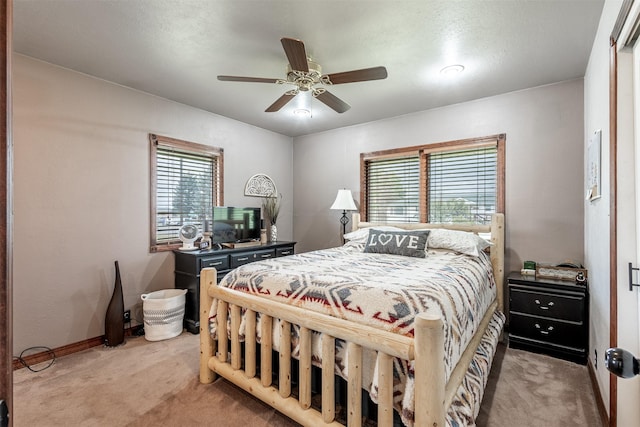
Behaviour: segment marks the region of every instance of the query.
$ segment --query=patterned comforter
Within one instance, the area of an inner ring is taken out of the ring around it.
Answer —
[[[489,258],[484,252],[478,258],[440,250],[429,250],[425,259],[394,255],[363,253],[363,245],[348,244],[342,247],[305,253],[248,264],[240,267],[227,274],[219,285],[266,298],[408,336],[413,336],[413,319],[420,312],[434,313],[443,317],[445,325],[445,375],[447,380],[470,340],[476,332],[485,312],[495,298],[496,289]],[[394,364],[394,404],[405,424],[411,427],[413,418],[413,374],[412,363],[397,359]],[[365,350],[363,357],[363,386],[368,389],[373,400],[377,400],[375,352]],[[336,372],[346,379],[346,344],[336,341]],[[210,329],[215,340],[217,301],[214,301],[210,312]],[[313,339],[314,362],[321,361],[321,340]],[[293,327],[292,356],[297,357],[297,329]],[[274,348],[279,349],[277,328],[274,324]],[[241,324],[241,337],[245,333]]]

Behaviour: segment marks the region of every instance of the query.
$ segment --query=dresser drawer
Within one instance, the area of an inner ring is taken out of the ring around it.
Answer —
[[[255,261],[257,261],[271,258],[275,257],[275,250],[271,249],[272,250],[266,250],[258,251],[254,252]]]
[[[586,348],[586,338],[584,332],[584,328],[582,324],[576,324],[532,316],[520,315],[511,313],[510,319],[509,330],[510,335],[519,337],[532,339],[561,346],[582,349]]]
[[[585,304],[584,305],[585,295],[562,295],[538,291],[522,289],[512,287],[510,290],[510,311],[529,314],[574,322],[582,322],[585,316],[584,310]]]
[[[294,253],[294,248],[293,246],[290,246],[286,247],[276,248],[276,257],[280,257],[284,256],[293,255]]]
[[[275,257],[275,250],[271,249],[271,250],[261,250],[243,253],[235,254],[230,254],[230,260],[231,268],[235,268],[240,266],[246,264],[257,261]]]
[[[200,269],[205,268],[212,267],[219,271],[224,270],[229,268],[229,258],[228,254],[223,256],[204,257],[200,259]]]

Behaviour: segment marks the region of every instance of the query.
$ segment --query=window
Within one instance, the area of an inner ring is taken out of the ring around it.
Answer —
[[[474,223],[479,224],[491,223],[491,214],[504,211],[504,150],[505,134],[490,137],[448,142],[371,153],[361,154],[362,187],[361,192],[361,208],[363,216],[367,221],[380,222]]]
[[[212,221],[213,206],[222,205],[222,190],[223,149],[150,134],[151,154],[151,252],[176,249],[181,244],[177,233],[183,224],[195,224],[202,230],[206,221]]]

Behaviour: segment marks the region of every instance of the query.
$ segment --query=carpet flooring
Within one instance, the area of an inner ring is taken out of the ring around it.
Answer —
[[[60,358],[49,368],[37,373],[24,369],[14,372],[14,401],[13,422],[15,427],[60,426],[214,426],[289,427],[297,424],[222,379],[208,385],[198,384],[199,337],[195,335],[184,333],[178,337],[166,341],[150,342],[141,337],[131,337],[122,345],[115,348],[98,347]],[[586,367],[546,356],[507,348],[500,344],[477,422],[478,427],[576,426],[601,427],[596,405]]]

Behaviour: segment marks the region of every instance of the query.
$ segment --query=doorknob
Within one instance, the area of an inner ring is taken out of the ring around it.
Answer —
[[[615,375],[624,378],[632,378],[640,373],[640,364],[637,358],[630,352],[621,348],[608,348],[605,353],[605,365],[608,370]]]

